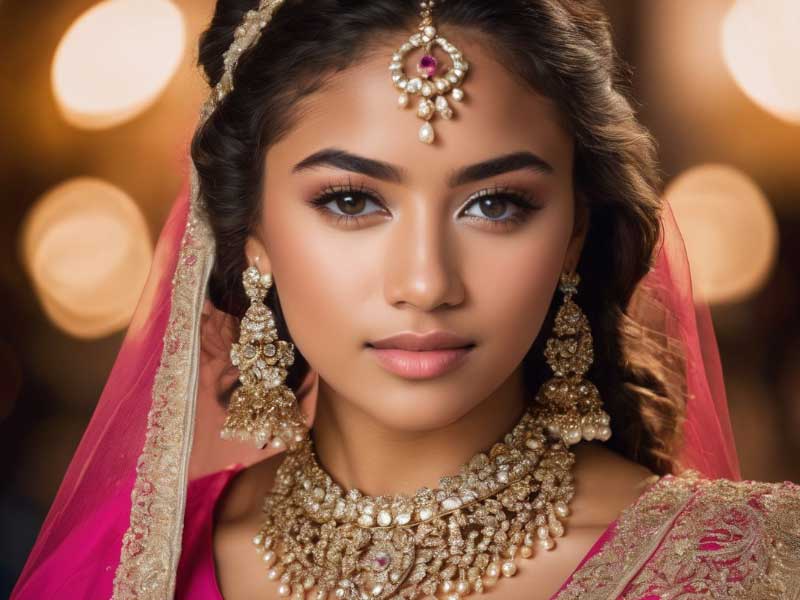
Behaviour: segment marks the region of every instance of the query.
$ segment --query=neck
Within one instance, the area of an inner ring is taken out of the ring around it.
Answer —
[[[521,381],[521,372],[518,368],[496,391],[466,414],[447,426],[430,431],[413,431],[399,430],[386,426],[334,391],[320,378],[316,412],[311,434],[320,464],[344,490],[355,488],[371,496],[401,494],[412,495],[421,487],[437,488],[440,476],[458,474],[460,466],[478,452],[487,451],[517,424],[530,400]]]

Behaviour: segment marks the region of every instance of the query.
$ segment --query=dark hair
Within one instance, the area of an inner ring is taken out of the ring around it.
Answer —
[[[675,472],[683,398],[669,393],[648,362],[658,358],[622,354],[627,331],[625,309],[638,282],[648,272],[658,238],[661,180],[653,137],[636,119],[628,87],[631,69],[616,55],[607,15],[595,1],[581,0],[461,0],[436,7],[437,24],[474,31],[492,43],[486,45],[516,77],[557,103],[575,141],[574,180],[577,200],[588,204],[591,222],[578,268],[582,280],[576,300],[590,320],[596,357],[588,376],[597,386],[612,420],[611,447],[660,474]],[[210,281],[210,299],[222,310],[240,317],[247,305],[240,278],[245,265],[244,242],[259,215],[265,150],[287,133],[300,116],[297,106],[300,99],[320,88],[331,74],[350,67],[383,32],[410,31],[418,24],[418,3],[413,0],[285,0],[264,30],[260,41],[242,55],[234,75],[234,88],[194,136],[191,149],[217,245],[217,259]],[[212,21],[199,40],[199,61],[211,86],[222,78],[223,56],[247,10],[257,7],[258,0],[218,0]],[[551,373],[542,356],[561,297],[556,293],[541,332],[523,362],[525,380],[533,394]],[[280,336],[289,339],[275,283],[267,300],[274,310]],[[308,372],[308,363],[299,355],[286,382],[297,384]]]

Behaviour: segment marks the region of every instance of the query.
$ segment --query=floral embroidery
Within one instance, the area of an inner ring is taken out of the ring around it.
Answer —
[[[723,479],[705,479],[699,473],[689,470],[677,476],[669,475],[663,478],[622,514],[613,538],[574,575],[557,600],[588,599],[655,600],[725,598],[769,600],[800,600],[800,486],[792,483],[736,482]]]

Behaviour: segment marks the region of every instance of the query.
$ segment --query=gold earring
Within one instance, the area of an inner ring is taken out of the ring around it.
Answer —
[[[563,440],[566,445],[573,445],[583,440],[599,439],[606,442],[611,436],[610,417],[603,409],[600,395],[595,385],[584,377],[593,361],[593,344],[588,318],[571,298],[576,293],[580,278],[577,272],[571,273],[564,272],[561,276],[559,288],[564,295],[564,301],[556,315],[553,331],[555,335],[547,340],[544,353],[548,363],[554,374],[540,389],[535,400],[541,404],[550,434]]]
[[[230,353],[231,363],[240,370],[239,379],[242,385],[234,391],[220,436],[224,439],[252,440],[258,448],[264,448],[268,444],[273,448],[280,449],[293,448],[307,436],[308,428],[301,413],[294,392],[283,383],[288,373],[286,369],[294,363],[294,345],[290,342],[279,340],[272,312],[263,302],[272,283],[272,274],[261,274],[257,267],[252,266],[243,271],[243,284],[251,303],[240,323],[239,342],[233,344]]]

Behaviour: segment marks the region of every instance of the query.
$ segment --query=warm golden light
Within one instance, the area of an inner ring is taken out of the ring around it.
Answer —
[[[750,99],[769,112],[780,118],[800,124],[800,69],[796,66],[800,52],[800,2],[793,0],[737,0],[730,8],[723,21],[721,31],[721,42],[723,55],[729,70],[737,84]]]
[[[111,127],[133,118],[148,108],[163,90],[179,66],[183,56],[186,35],[183,17],[178,8],[168,0],[106,0],[90,8],[77,19],[62,38],[55,53],[51,73],[52,86],[57,103],[65,119],[79,128],[98,129]]]
[[[735,169],[722,165],[702,165],[685,172],[669,185],[665,192],[666,199],[671,205],[685,241],[691,269],[694,295],[711,303],[721,303],[741,300],[761,287],[773,266],[777,251],[777,226],[774,214],[768,201],[756,184],[747,176]]]
[[[27,216],[23,228],[22,248],[23,260],[47,315],[59,327],[71,335],[82,338],[102,337],[125,327],[130,320],[146,279],[152,258],[151,242],[146,223],[138,207],[124,192],[104,181],[91,178],[78,178],[60,185],[38,200]]]

